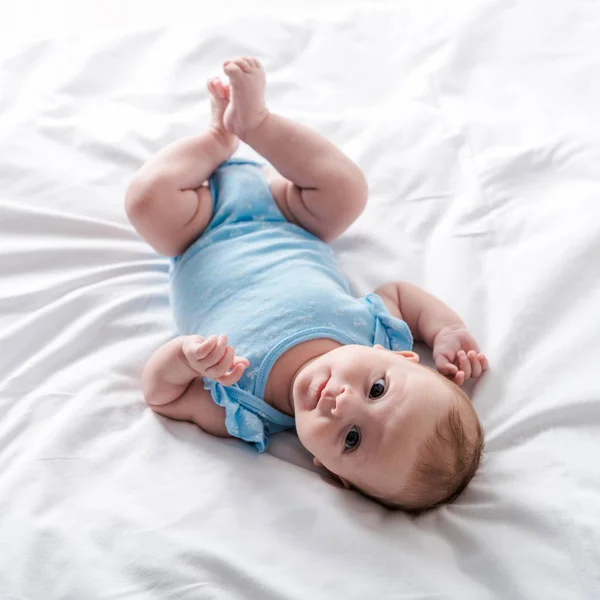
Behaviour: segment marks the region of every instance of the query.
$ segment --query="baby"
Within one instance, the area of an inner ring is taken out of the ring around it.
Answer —
[[[478,468],[483,445],[483,432],[469,399],[458,386],[487,370],[487,360],[459,317],[441,301],[409,283],[390,282],[361,299],[353,297],[327,243],[339,237],[362,212],[367,200],[367,185],[361,170],[331,143],[312,130],[270,112],[265,105],[265,72],[256,58],[243,57],[223,63],[228,84],[217,78],[207,81],[212,103],[212,122],[207,132],[172,144],[149,159],[132,179],[125,198],[127,216],[140,235],[158,252],[171,257],[171,302],[179,335],[150,356],[142,377],[144,396],[153,410],[172,419],[191,421],[212,435],[245,439],[263,453],[271,434],[294,427],[302,444],[314,457],[314,465],[327,469],[341,486],[355,489],[389,507],[419,512],[456,499]],[[257,162],[231,158],[241,138],[282,174],[267,183]],[[420,365],[418,355],[411,351],[413,338],[431,345],[437,371]]]

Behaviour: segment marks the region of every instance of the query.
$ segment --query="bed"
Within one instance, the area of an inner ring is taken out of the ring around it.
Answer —
[[[32,35],[2,35],[0,51],[0,600],[129,599],[471,599],[600,599],[600,101],[600,9],[595,2],[474,1],[347,4],[286,13],[283,8],[246,14],[226,3],[209,13],[171,13],[171,19],[121,22],[63,32],[49,28]],[[458,502],[417,518],[391,512],[356,494],[326,484],[292,433],[275,435],[268,453],[260,456],[243,442],[212,438],[191,425],[160,418],[146,407],[140,388],[141,369],[153,350],[176,334],[168,303],[168,263],[138,237],[125,218],[123,199],[130,177],[151,154],[171,141],[202,130],[209,115],[205,81],[228,56],[256,54],[267,67],[269,107],[325,133],[362,167],[369,181],[370,203],[361,217],[333,247],[357,296],[389,280],[408,280],[438,295],[462,315],[490,359],[490,371],[469,391],[486,432],[486,449],[481,470]]]

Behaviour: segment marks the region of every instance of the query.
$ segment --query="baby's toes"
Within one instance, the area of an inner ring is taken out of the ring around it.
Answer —
[[[216,78],[212,80],[212,85],[219,98],[224,99],[227,97],[225,90],[225,86],[220,78]]]
[[[224,71],[229,78],[233,81],[240,78],[244,75],[244,71],[240,68],[236,62],[232,61],[226,61],[223,67]]]
[[[251,73],[254,69],[253,65],[251,64],[249,59],[246,57],[240,57],[234,60],[235,63],[243,72],[247,74]]]
[[[254,57],[243,57],[253,70],[258,70],[262,68],[261,64],[260,64],[259,60]]]

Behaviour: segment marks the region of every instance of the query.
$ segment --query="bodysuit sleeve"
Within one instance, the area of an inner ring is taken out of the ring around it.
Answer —
[[[251,393],[242,389],[236,384],[229,386],[225,386],[214,380],[203,378],[204,388],[209,391],[216,404],[225,408],[226,414],[225,424],[228,432],[233,436],[253,444],[260,454],[268,448],[269,435],[295,427],[294,418],[279,411]]]
[[[210,391],[212,397],[216,404],[225,408],[226,414],[226,419],[225,424],[228,432],[233,436],[253,444],[260,454],[266,450],[268,443],[268,433],[264,422],[255,414],[241,405],[237,399],[230,397],[246,393],[242,390],[231,386],[225,386],[213,380],[203,378],[204,384],[204,388]]]
[[[411,350],[413,345],[413,338],[410,330],[406,322],[391,315],[380,296],[374,293],[367,295],[364,299],[371,313],[375,318],[375,323],[373,345],[379,344],[386,348],[394,351]]]

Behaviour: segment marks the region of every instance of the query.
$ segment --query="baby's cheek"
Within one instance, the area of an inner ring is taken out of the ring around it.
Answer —
[[[300,441],[305,448],[309,449],[307,445],[310,445],[310,429],[307,423],[307,419],[304,415],[300,415],[296,412],[295,421],[296,432]]]
[[[321,445],[322,438],[318,427],[314,421],[307,413],[296,416],[296,431],[299,439],[303,446],[312,454],[317,457],[321,451]]]

